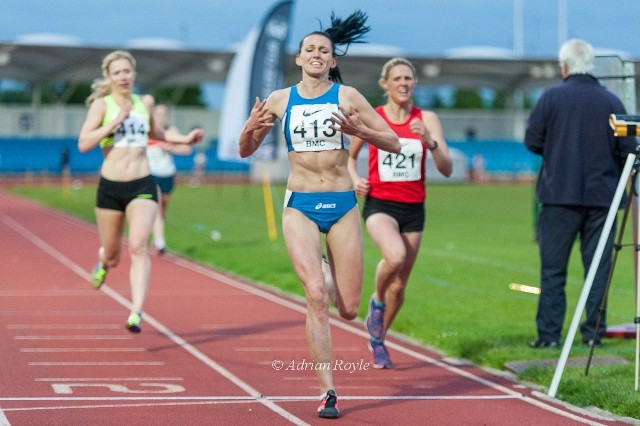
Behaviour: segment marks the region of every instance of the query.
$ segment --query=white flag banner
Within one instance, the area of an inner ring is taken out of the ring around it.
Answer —
[[[293,1],[287,0],[279,3],[269,12],[261,27],[251,31],[233,59],[225,85],[221,112],[218,148],[218,155],[221,160],[247,161],[238,156],[238,137],[257,97],[264,99],[273,91],[282,87],[284,83],[284,74],[286,63],[286,45],[289,33],[291,8]],[[272,159],[276,156],[275,134],[273,130],[265,139],[258,150],[251,158]]]
[[[249,97],[249,90],[250,72],[252,65],[256,41],[258,37],[258,29],[254,29],[240,47],[233,60],[226,80],[221,109],[218,145],[218,157],[222,160],[229,160],[246,161],[238,155],[238,138],[250,110]]]

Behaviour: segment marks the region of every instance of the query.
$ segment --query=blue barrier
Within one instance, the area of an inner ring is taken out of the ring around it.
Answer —
[[[77,139],[73,138],[0,138],[0,173],[48,172],[52,174],[59,174],[62,170],[63,151],[67,150],[70,169],[74,173],[96,173],[99,169],[102,162],[102,153],[100,149],[96,148],[86,153],[81,153],[77,146]],[[204,151],[207,157],[206,171],[214,172],[249,172],[249,164],[241,162],[223,161],[218,158],[217,153],[216,143],[212,143],[210,148]],[[176,167],[180,171],[193,171],[194,154],[185,156],[175,156]]]
[[[511,174],[536,173],[540,167],[541,157],[532,153],[526,149],[523,143],[511,140],[483,140],[481,141],[448,142],[449,146],[458,150],[464,153],[468,160],[470,169],[474,169],[474,156],[479,155],[483,158],[485,172],[492,174]]]
[[[94,173],[98,171],[102,161],[102,154],[98,147],[86,153],[79,153],[76,138],[0,138],[0,173],[47,172],[53,174],[60,173],[62,166],[62,153],[66,149],[71,170],[75,173]],[[527,150],[523,143],[509,140],[484,140],[482,141],[450,141],[449,145],[465,154],[472,170],[474,156],[478,155],[482,156],[486,173],[503,174],[534,173],[539,169],[540,158]],[[220,160],[217,155],[217,144],[214,140],[205,151],[207,158],[206,171],[211,172],[248,172],[250,167],[249,163]],[[192,171],[194,154],[186,156],[175,156],[175,162],[179,171]]]

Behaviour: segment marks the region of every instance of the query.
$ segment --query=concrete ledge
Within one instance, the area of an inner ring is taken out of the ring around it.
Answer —
[[[542,360],[518,361],[507,362],[504,366],[515,374],[519,374],[530,368],[555,368],[557,364],[557,359],[540,359]],[[602,365],[626,365],[630,363],[627,360],[623,358],[615,356],[604,356],[600,357],[593,357],[591,361],[591,366]],[[566,365],[576,367],[586,367],[588,359],[588,357],[577,357],[568,359]]]

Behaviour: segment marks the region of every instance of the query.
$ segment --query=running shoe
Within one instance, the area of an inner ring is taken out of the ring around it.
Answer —
[[[559,342],[555,340],[552,340],[548,341],[539,338],[535,340],[530,342],[529,345],[532,348],[539,349],[537,348],[542,348],[557,349],[559,346]]]
[[[389,354],[385,346],[383,341],[378,341],[371,339],[369,345],[370,348],[373,354],[373,367],[377,369],[386,369],[393,368],[393,364],[390,359]]]
[[[91,275],[91,283],[95,289],[99,289],[104,283],[106,279],[107,270],[103,266],[101,262],[98,262],[93,269]]]
[[[370,335],[372,339],[379,341],[383,340],[384,334],[384,325],[383,320],[384,318],[385,304],[381,302],[376,302],[372,295],[366,321],[366,328]]]
[[[155,239],[153,244],[157,255],[161,256],[165,254],[166,250],[166,243],[164,239]]]
[[[324,418],[339,418],[339,411],[337,403],[337,396],[334,390],[329,390],[324,397],[321,404],[317,409],[319,417]]]
[[[140,323],[141,325],[141,314],[135,313],[131,313],[127,320],[126,327],[129,331],[135,333],[139,333],[141,330]]]

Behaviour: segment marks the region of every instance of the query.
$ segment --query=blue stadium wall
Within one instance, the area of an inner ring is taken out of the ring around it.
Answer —
[[[97,148],[83,154],[78,151],[76,138],[0,138],[0,174],[16,174],[28,172],[45,172],[53,174],[61,172],[62,151],[68,150],[70,167],[73,173],[94,173],[98,171],[102,161],[102,152]],[[519,174],[536,173],[540,164],[540,159],[526,150],[523,143],[510,140],[483,140],[481,141],[450,141],[449,146],[463,152],[467,158],[471,170],[474,156],[481,155],[484,160],[485,171],[490,174],[518,175]],[[217,157],[217,141],[213,141],[205,152],[207,156],[207,171],[214,173],[242,173],[249,172],[250,167],[248,163],[222,161]],[[193,154],[188,156],[175,156],[177,169],[182,172],[193,171]]]
[[[18,174],[28,172],[38,173],[43,172],[54,174],[61,172],[63,150],[67,150],[69,158],[69,165],[73,173],[96,173],[100,168],[102,161],[102,153],[100,149],[96,148],[86,153],[80,153],[77,147],[77,139],[73,138],[0,138],[0,174]],[[249,171],[249,163],[222,161],[217,158],[217,146],[215,142],[210,144],[210,148],[204,151],[207,156],[207,170],[213,172],[236,173],[245,173]],[[186,156],[175,156],[175,163],[179,171],[192,171],[194,154]]]

